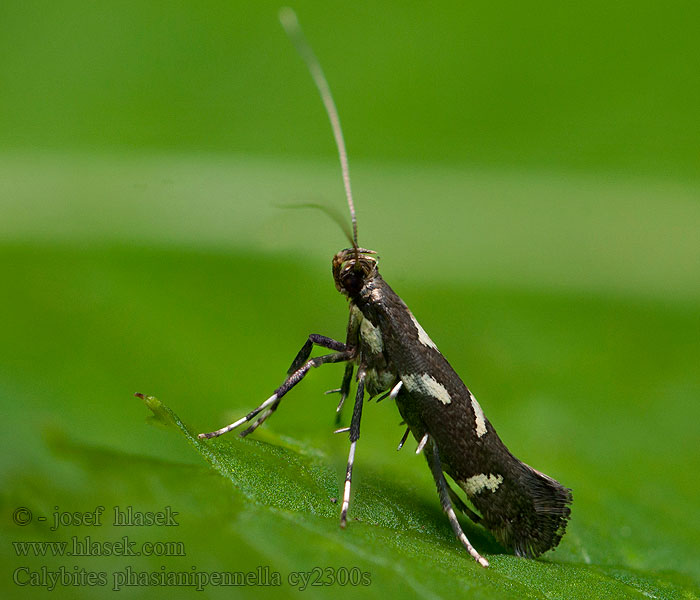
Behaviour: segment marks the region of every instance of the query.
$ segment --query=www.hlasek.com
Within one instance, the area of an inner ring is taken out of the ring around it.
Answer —
[[[141,571],[129,566],[109,574],[105,571],[91,571],[75,566],[69,568],[62,566],[54,570],[43,566],[38,569],[31,569],[27,567],[17,567],[13,572],[13,581],[17,586],[41,587],[51,591],[59,587],[104,587],[111,584],[111,590],[116,591],[131,587],[186,587],[201,591],[208,587],[266,587],[288,585],[301,591],[311,588],[338,586],[342,587],[349,586],[354,587],[371,585],[371,574],[356,567],[324,567],[315,567],[309,571],[291,571],[285,579],[280,572],[273,570],[268,566],[260,566],[254,571],[202,571],[193,566],[188,570],[179,571],[169,570],[164,566],[155,571]]]
[[[53,557],[108,556],[186,556],[185,544],[181,541],[152,541],[136,542],[125,536],[116,541],[102,541],[93,539],[89,534],[85,536],[72,536],[69,541],[16,541],[12,542],[16,556],[49,556]]]

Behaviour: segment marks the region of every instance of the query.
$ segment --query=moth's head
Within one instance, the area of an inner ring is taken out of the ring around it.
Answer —
[[[347,248],[337,253],[332,260],[333,272],[336,288],[342,293],[350,297],[356,296],[362,289],[365,285],[367,281],[371,280],[377,273],[377,261],[376,252],[361,248]]]

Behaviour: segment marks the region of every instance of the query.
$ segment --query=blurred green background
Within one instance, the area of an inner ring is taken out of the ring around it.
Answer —
[[[145,425],[148,410],[132,393],[154,394],[196,432],[221,426],[269,396],[309,332],[343,338],[348,309],[331,282],[330,259],[347,241],[323,213],[279,208],[311,201],[346,211],[330,128],[310,78],[277,21],[278,4],[267,2],[5,2],[0,5],[0,333],[2,596],[31,597],[47,588],[12,583],[17,568],[106,572],[108,586],[57,585],[55,596],[91,598],[109,591],[115,571],[252,571],[262,565],[283,573],[284,586],[204,589],[201,596],[400,595],[408,597],[541,598],[699,597],[700,340],[700,41],[697,3],[296,3],[295,8],[333,89],[346,134],[362,244],[380,252],[382,274],[402,296],[476,396],[514,454],[574,488],[573,519],[559,549],[534,562],[507,555],[481,529],[464,524],[468,535],[493,563],[483,572],[456,546],[422,459],[394,449],[402,432],[395,406],[367,405],[357,459],[351,525],[341,533],[335,504],[346,461],[347,438],[331,435],[335,404],[321,392],[339,384],[341,366],[313,372],[251,440],[224,439],[194,449],[179,432]],[[82,540],[88,534],[95,540],[180,541],[186,557],[20,557],[13,542]],[[97,506],[179,511],[179,527],[70,527],[49,531],[53,512],[93,510]],[[287,573],[344,565],[371,573],[371,586],[317,587],[300,592],[286,583]],[[134,585],[121,590],[122,597],[187,595],[189,588]],[[12,521],[15,508],[28,507],[35,517],[26,527]]]

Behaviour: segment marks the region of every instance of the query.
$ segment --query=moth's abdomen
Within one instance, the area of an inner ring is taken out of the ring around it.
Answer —
[[[552,478],[541,473],[509,455],[508,464],[503,464],[498,475],[482,473],[457,482],[483,517],[483,523],[500,543],[520,556],[535,557],[557,546],[563,535],[570,515],[571,491]]]

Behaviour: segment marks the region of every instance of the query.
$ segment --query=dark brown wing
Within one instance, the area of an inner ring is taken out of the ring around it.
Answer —
[[[483,523],[502,544],[521,556],[536,556],[556,546],[563,535],[570,513],[571,491],[553,479],[533,469],[512,455],[483,413],[477,401],[413,316],[398,295],[377,275],[372,283],[376,292],[373,299],[363,304],[361,298],[356,301],[364,316],[380,329],[386,357],[398,373],[403,385],[396,399],[401,415],[418,441],[427,433],[437,446],[444,471],[459,484],[482,515]]]

